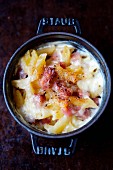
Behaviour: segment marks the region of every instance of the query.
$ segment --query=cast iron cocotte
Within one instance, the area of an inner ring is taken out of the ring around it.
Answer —
[[[33,149],[36,154],[51,155],[70,155],[74,153],[76,145],[77,139],[77,135],[84,131],[92,125],[100,116],[103,112],[107,104],[110,94],[111,86],[111,82],[109,70],[105,61],[103,57],[97,49],[87,41],[81,37],[79,36],[81,32],[78,20],[70,18],[42,18],[39,23],[36,36],[30,39],[17,49],[15,53],[13,54],[8,63],[5,70],[3,82],[3,92],[5,101],[9,111],[16,121],[27,130],[30,132],[32,143]],[[56,134],[49,134],[46,132],[39,130],[37,130],[28,124],[18,113],[16,109],[13,101],[12,90],[11,81],[14,73],[15,67],[19,60],[25,53],[27,50],[38,47],[40,45],[49,42],[53,42],[55,41],[63,41],[61,42],[67,41],[71,44],[75,46],[76,48],[80,48],[81,46],[87,49],[95,58],[98,62],[103,72],[105,81],[104,87],[103,91],[104,91],[102,102],[98,111],[92,119],[86,124],[82,127],[74,131],[68,133],[60,134],[54,135]],[[76,35],[65,32],[56,32],[42,33],[43,29],[43,26],[47,26],[45,25],[54,26],[66,26],[71,26],[75,27]],[[69,141],[68,146],[56,146],[58,147],[51,146],[53,147],[47,146],[40,146],[38,142],[38,137],[41,137],[46,138],[46,141],[50,139],[57,140],[61,140],[61,139]]]

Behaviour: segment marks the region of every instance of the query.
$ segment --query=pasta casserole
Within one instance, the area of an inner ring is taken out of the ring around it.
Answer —
[[[90,121],[97,112],[101,104],[101,100],[103,91],[103,77],[101,69],[98,63],[92,55],[85,49],[78,49],[71,45],[64,43],[55,42],[38,48],[33,49],[29,49],[20,59],[15,69],[14,76],[12,81],[14,102],[19,114],[32,126],[39,130],[47,131],[45,132],[49,133],[54,134],[66,133],[77,129],[85,125],[89,121]]]

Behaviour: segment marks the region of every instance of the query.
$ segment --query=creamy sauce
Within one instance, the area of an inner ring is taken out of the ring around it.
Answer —
[[[98,111],[99,108],[101,104],[103,93],[104,81],[103,74],[99,65],[94,57],[94,56],[85,49],[77,49],[76,54],[76,56],[70,58],[70,63],[68,66],[68,68],[74,71],[78,69],[79,67],[83,69],[84,74],[84,78],[77,81],[76,86],[72,85],[72,90],[74,91],[78,88],[84,92],[84,99],[88,99],[89,97],[87,93],[85,92],[89,93],[91,98],[96,98],[97,96],[101,97],[99,99],[99,106],[96,108],[90,109],[90,114],[85,120],[81,120],[74,116],[74,111],[72,111],[72,116],[71,120],[67,120],[67,116],[66,118],[65,115],[63,119],[63,115],[62,108],[64,107],[63,102],[59,103],[55,96],[55,99],[53,93],[49,93],[49,99],[44,102],[44,104],[38,105],[38,108],[34,102],[34,96],[32,92],[31,91],[31,86],[30,81],[25,87],[26,93],[26,97],[24,101],[24,103],[19,109],[20,114],[24,117],[26,121],[31,122],[31,123],[36,121],[34,120],[41,120],[52,116],[52,121],[60,120],[62,117],[62,121],[68,123],[64,127],[59,130],[58,131],[57,126],[58,122],[53,126],[54,132],[51,130],[53,125],[47,125],[47,124],[43,126],[44,130],[47,130],[48,133],[64,133],[75,130],[81,127],[91,120]],[[48,65],[52,67],[60,62],[64,62],[64,59],[62,55],[62,51],[65,46],[67,46],[71,52],[74,50],[74,46],[68,44],[64,42],[63,44],[59,42],[52,42],[54,43],[45,44],[44,47],[45,48],[55,45],[55,50],[56,54],[54,54],[53,58],[57,53],[57,58]],[[81,109],[78,112],[79,116],[82,116],[84,113],[84,109],[81,105]],[[42,46],[37,49],[39,50],[43,50],[43,46]],[[34,79],[31,74],[31,76],[29,79],[29,81],[33,79]],[[39,82],[37,83],[38,87],[41,84],[38,84]],[[39,126],[34,126],[39,129]],[[41,57],[44,57],[43,53]],[[68,84],[67,82],[67,86],[71,86]],[[46,100],[47,98],[48,96],[46,96]],[[56,88],[55,91],[57,91]],[[77,55],[78,52],[78,57]],[[40,91],[41,93],[41,88]]]

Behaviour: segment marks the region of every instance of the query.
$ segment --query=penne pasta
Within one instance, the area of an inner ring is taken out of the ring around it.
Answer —
[[[92,99],[88,98],[82,98],[72,97],[73,96],[69,97],[70,102],[76,106],[81,106],[83,108],[98,108],[98,107],[94,102]]]
[[[61,133],[69,122],[70,118],[68,118],[68,117],[64,115],[64,116],[57,121],[54,126],[46,124],[45,124],[44,128],[50,133],[57,134]]]
[[[38,49],[32,49],[28,50],[25,54],[20,60],[15,69],[14,78],[11,82],[13,89],[14,102],[19,112],[23,117],[30,125],[34,127],[52,134],[57,134],[66,133],[77,129],[85,125],[89,121],[91,120],[98,110],[101,104],[101,100],[103,91],[103,86],[104,82],[99,65],[92,57],[89,53],[79,50],[74,51],[74,46],[69,45],[67,44],[59,45],[59,41],[48,46],[42,47]]]
[[[23,99],[22,95],[20,91],[15,89],[16,88],[13,88],[14,100],[17,107],[18,108],[20,108],[24,103],[24,97]]]

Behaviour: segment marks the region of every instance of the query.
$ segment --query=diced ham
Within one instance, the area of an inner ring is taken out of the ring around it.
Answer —
[[[40,120],[36,120],[33,122],[31,123],[35,125],[40,124],[50,124],[51,120],[50,116],[49,118],[45,118]]]
[[[60,62],[60,66],[64,69],[66,69],[66,64],[64,62]]]
[[[67,105],[66,107],[62,108],[63,113],[68,116],[70,116],[75,115],[79,120],[83,120],[87,119],[90,115],[90,110],[88,109],[83,110],[80,106],[75,106],[71,104]]]
[[[24,79],[28,76],[27,73],[25,73],[23,69],[22,69],[20,65],[17,67],[17,70],[15,76],[16,79]]]
[[[82,109],[80,110],[79,111],[75,113],[75,115],[79,120],[83,120],[87,119],[90,115],[90,110],[89,109],[85,109],[85,110]]]
[[[51,118],[44,118],[43,120],[42,118],[39,122],[42,124],[50,124],[51,120]]]
[[[37,108],[39,107],[44,103],[46,99],[45,95],[44,95],[36,94],[38,95],[34,95],[33,100],[33,101]]]
[[[87,96],[88,98],[90,94],[88,93],[90,92],[84,91],[78,88],[76,91],[74,91],[73,95],[79,97],[79,98],[83,98]]]
[[[60,60],[61,52],[60,51],[56,51],[52,54],[51,58],[52,60],[57,61],[59,62]]]
[[[97,104],[95,105],[99,106],[99,97],[94,97],[96,98],[92,98],[92,100]]]
[[[21,70],[19,74],[20,79],[24,79],[28,76],[27,73],[24,72],[24,70]]]
[[[55,82],[52,88],[57,94],[59,98],[63,100],[68,99],[68,97],[72,95],[73,91],[70,87],[67,87],[65,83],[62,81],[59,81]]]
[[[82,107],[76,106],[75,106],[71,104],[72,105],[68,105],[64,108],[62,108],[63,113],[68,116],[71,116],[76,114],[81,108]]]
[[[56,75],[55,69],[51,67],[45,67],[45,68],[42,78],[40,80],[40,84],[41,88],[45,90],[49,88],[50,88],[51,84],[53,79]]]
[[[72,111],[70,107],[64,107],[66,108],[62,108],[63,115],[64,114],[67,116],[72,116]]]
[[[71,54],[71,61],[76,62],[74,61],[80,60],[81,57],[79,52],[75,52]]]
[[[90,116],[91,112],[90,109],[85,109],[83,116],[81,117],[83,121],[84,120],[86,119]]]

